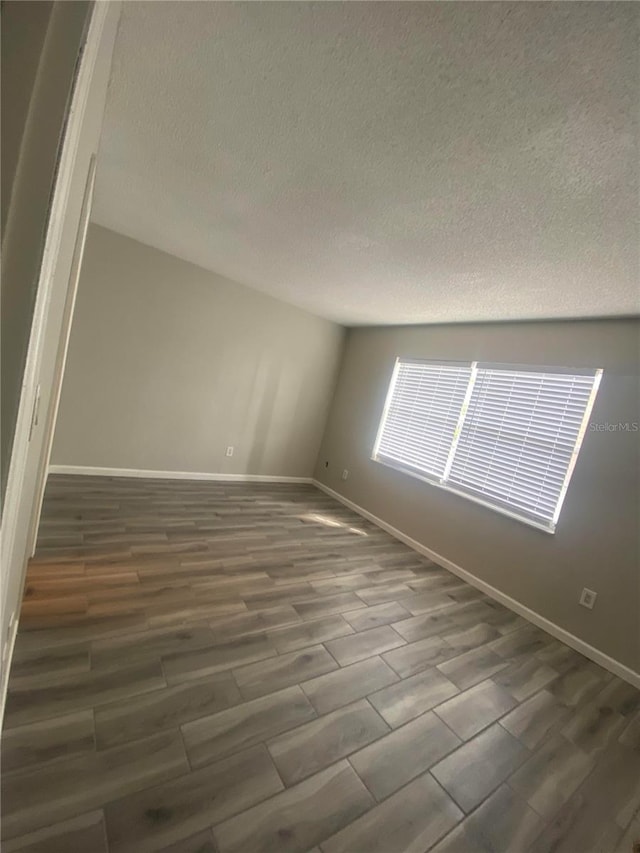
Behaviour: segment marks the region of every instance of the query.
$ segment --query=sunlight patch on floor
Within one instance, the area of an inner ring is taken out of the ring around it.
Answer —
[[[365,537],[369,535],[363,530],[359,529],[328,515],[316,513],[307,513],[298,517],[304,521],[310,521],[319,523],[329,527],[339,528],[343,528],[347,531]]]

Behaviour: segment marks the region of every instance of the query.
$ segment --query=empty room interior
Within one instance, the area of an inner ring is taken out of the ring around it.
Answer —
[[[638,853],[640,843],[640,6],[626,2],[74,2],[8,0],[2,4],[2,851],[21,853]]]

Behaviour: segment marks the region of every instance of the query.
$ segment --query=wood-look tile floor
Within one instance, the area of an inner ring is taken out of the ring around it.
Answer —
[[[238,485],[55,476],[48,485],[36,556],[30,565],[10,683],[2,745],[4,852],[55,853],[238,853],[475,852],[545,853],[630,852],[640,836],[640,692],[423,558],[309,485]]]

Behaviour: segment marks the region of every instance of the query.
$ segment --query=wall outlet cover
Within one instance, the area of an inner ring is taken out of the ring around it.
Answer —
[[[349,471],[346,469],[345,468],[342,472],[342,480],[347,480],[349,475]]]
[[[234,447],[232,446],[228,446],[226,449],[226,456],[228,457],[232,457],[234,452]]]
[[[596,592],[587,588],[583,588],[579,601],[580,604],[588,609],[593,609],[597,596]]]
[[[16,616],[16,611],[14,610],[11,614],[8,625],[5,640],[2,647],[2,663],[4,664],[6,660],[8,654],[11,638]]]

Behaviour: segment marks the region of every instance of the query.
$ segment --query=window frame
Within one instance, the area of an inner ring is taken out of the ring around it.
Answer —
[[[603,368],[584,368],[481,361],[464,361],[425,359],[397,356],[394,363],[370,458],[374,462],[485,507],[495,512],[552,535],[556,532],[560,514],[583,442],[603,374]],[[556,373],[575,376],[593,376],[593,382],[564,479],[552,521],[548,523],[522,511],[517,511],[504,502],[487,500],[480,496],[451,484],[446,478],[450,472],[478,372],[485,369],[539,373]],[[469,366],[472,371],[455,434],[450,447],[449,457],[443,478],[416,469],[399,461],[393,461],[377,456],[392,401],[400,366],[404,363],[458,366]]]

